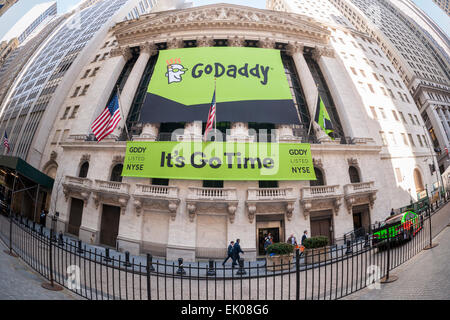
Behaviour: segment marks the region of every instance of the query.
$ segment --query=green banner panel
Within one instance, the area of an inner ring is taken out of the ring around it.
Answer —
[[[201,180],[294,180],[316,180],[313,166],[310,144],[264,143],[198,142],[138,142],[128,141],[125,160],[122,176],[149,178]]]
[[[158,59],[155,65],[140,114],[140,121],[146,123],[206,121],[214,90],[216,87],[217,121],[299,124],[299,120],[279,50],[258,48],[240,47],[200,47],[165,50],[159,51]]]

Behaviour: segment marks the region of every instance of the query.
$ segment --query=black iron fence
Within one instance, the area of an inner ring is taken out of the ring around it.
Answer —
[[[16,254],[35,270],[47,279],[64,287],[87,299],[98,300],[249,300],[328,300],[339,299],[368,286],[376,288],[379,280],[388,276],[390,271],[419,253],[431,240],[431,224],[427,222],[435,211],[430,209],[421,214],[422,228],[409,239],[402,237],[404,230],[399,230],[400,235],[393,239],[388,238],[388,245],[381,248],[372,244],[373,236],[366,234],[363,241],[355,242],[348,241],[344,246],[336,245],[324,248],[305,250],[302,254],[298,249],[293,255],[286,257],[267,257],[265,261],[245,261],[241,259],[238,266],[233,269],[230,264],[224,266],[221,261],[186,263],[181,259],[174,262],[154,258],[150,255],[136,257],[102,248],[94,248],[58,235],[36,224],[18,217],[8,217],[0,216],[0,237],[8,245],[11,252]]]

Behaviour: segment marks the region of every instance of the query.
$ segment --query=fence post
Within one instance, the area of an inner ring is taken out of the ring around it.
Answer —
[[[48,250],[49,254],[49,265],[50,283],[46,282],[42,283],[42,287],[48,290],[53,291],[62,291],[63,287],[58,285],[54,283],[53,274],[53,256],[52,251],[53,243],[52,239],[53,235],[53,229],[51,229],[50,232],[50,237],[48,238],[49,248]]]
[[[245,275],[246,273],[246,272],[244,268],[244,260],[245,259],[241,258],[239,260],[239,268],[237,272],[235,273],[238,275]]]
[[[387,266],[386,267],[387,273],[385,277],[380,280],[380,283],[389,283],[398,280],[398,277],[394,275],[390,275],[389,271],[390,267],[390,233],[388,229],[387,242],[387,257],[386,262]]]
[[[351,241],[349,240],[347,240],[346,245],[346,250],[345,254],[349,254],[353,252],[351,246]]]
[[[433,248],[439,245],[437,244],[439,243],[433,243],[432,240],[432,228],[431,217],[432,215],[430,210],[429,215],[429,229],[430,239],[429,246],[428,244],[425,248],[424,246],[424,250],[428,250]]]
[[[299,294],[300,288],[300,257],[299,248],[297,248],[296,251],[296,300],[300,300],[300,292]]]
[[[146,277],[147,285],[147,299],[150,300],[151,300],[151,295],[150,274],[151,271],[154,271],[154,269],[152,265],[152,257],[151,255],[147,253],[147,258],[146,273],[147,279]]]
[[[217,274],[216,273],[214,267],[214,261],[211,259],[209,259],[209,268],[207,272],[208,277],[209,276],[213,276]]]
[[[105,256],[104,261],[108,263],[109,262],[111,261],[110,254],[110,250],[109,248],[105,248]]]
[[[125,259],[124,263],[123,263],[125,267],[131,267],[130,258],[130,254],[127,250],[125,253]]]
[[[77,252],[81,254],[84,252],[82,248],[82,242],[80,239],[78,242],[78,248]]]

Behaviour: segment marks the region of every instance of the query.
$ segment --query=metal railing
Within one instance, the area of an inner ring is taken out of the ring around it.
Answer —
[[[57,237],[49,230],[18,216],[0,217],[0,238],[9,245],[10,250],[21,258],[32,268],[46,278],[62,286],[87,299],[96,300],[187,300],[248,300],[252,299],[265,300],[299,300],[329,300],[338,299],[368,286],[381,278],[388,276],[389,271],[407,261],[421,251],[431,240],[431,222],[428,229],[427,221],[434,211],[429,207],[428,215],[421,215],[421,228],[409,238],[402,236],[407,232],[401,228],[399,237],[388,241],[387,248],[379,248],[373,244],[373,236],[366,235],[364,241],[356,242],[347,241],[344,246],[335,245],[323,248],[306,250],[301,254],[298,250],[283,260],[275,261],[276,257],[267,257],[265,262],[239,260],[239,264],[234,268],[219,261],[184,263],[182,258],[175,262],[161,259],[154,259],[151,255],[130,257],[129,252],[121,253],[103,248],[89,246],[66,237],[61,234]]]

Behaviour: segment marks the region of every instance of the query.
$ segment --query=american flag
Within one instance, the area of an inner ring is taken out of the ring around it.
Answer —
[[[113,98],[109,104],[104,110],[96,119],[91,126],[92,131],[99,142],[113,132],[116,127],[121,119],[121,115],[120,112],[118,95],[116,94]]]
[[[10,147],[6,131],[5,130],[4,136],[3,143],[6,149],[7,149],[7,153],[11,152],[10,151]]]
[[[214,89],[214,91],[211,106],[209,112],[208,118],[204,135],[204,140],[206,143],[208,133],[212,130],[213,125],[216,115],[216,89]]]

